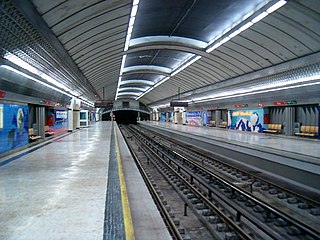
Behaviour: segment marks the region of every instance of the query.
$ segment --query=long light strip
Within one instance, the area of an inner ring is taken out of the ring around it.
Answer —
[[[139,4],[139,0],[134,0],[133,3],[133,5],[131,11],[129,23],[125,44],[124,51],[127,51],[129,47],[131,36],[135,20],[138,9]]]
[[[198,56],[194,58],[188,62],[172,72],[171,75],[171,77],[174,76],[189,66],[201,58],[201,56]]]
[[[227,42],[231,39],[239,34],[249,28],[256,23],[260,21],[271,13],[278,9],[287,3],[287,1],[285,0],[281,0],[279,1],[270,7],[265,11],[264,11],[250,21],[245,24],[238,29],[237,29],[221,40],[217,42],[212,46],[206,49],[206,52],[209,53],[211,52],[223,44]],[[223,36],[219,36],[221,37],[215,38],[218,39]],[[211,43],[211,42],[207,45],[209,46]]]
[[[43,85],[56,91],[73,98],[74,96],[67,92],[61,90],[51,85],[37,79],[14,68],[10,66],[4,65],[2,65],[0,66],[10,71],[27,78]],[[90,106],[94,107],[94,104],[91,102],[81,99],[81,100]]]
[[[155,88],[157,87],[169,79],[171,77],[166,77],[164,78],[157,83],[152,87],[150,88],[135,99],[136,100],[140,99],[140,98],[151,91]]]
[[[198,56],[192,59],[188,62],[187,62],[183,65],[172,71],[170,77],[166,77],[161,80],[152,87],[147,90],[147,91],[143,93],[138,97],[135,99],[137,100],[144,96],[144,95],[148,93],[154,89],[168,80],[172,77],[179,73],[180,72],[184,69],[192,64],[201,58],[201,56]]]
[[[194,101],[195,103],[206,102],[216,100],[226,99],[236,97],[240,97],[250,95],[252,95],[264,93],[278,91],[282,90],[291,89],[295,88],[309,86],[318,85],[320,84],[320,80],[319,82],[309,83],[300,84],[298,85],[281,87],[270,89],[263,90],[251,92],[244,93],[240,94],[225,96],[218,97],[213,99],[206,99],[202,100]]]
[[[269,84],[262,84],[257,86],[247,87],[232,91],[228,91],[222,92],[215,94],[210,95],[196,99],[193,100],[199,102],[209,101],[217,99],[220,99],[237,96],[244,96],[248,93],[258,92],[259,94],[261,91],[266,92],[270,91],[273,89],[283,89],[283,87],[287,87],[288,85],[297,84],[303,84],[312,81],[319,80],[320,78],[320,73],[312,76],[305,77],[301,77],[297,79],[290,80],[285,82],[276,82]],[[316,84],[320,83],[320,81],[319,81],[315,83],[307,83],[310,84]]]
[[[124,49],[125,53],[129,48],[129,46],[132,33],[135,20],[136,16],[138,10],[139,0],[134,0],[133,3],[133,5],[131,11],[129,23],[127,31],[126,39]],[[122,76],[125,63],[127,55],[124,55],[122,59],[122,60],[118,82],[116,93],[115,100],[117,100],[119,91],[119,88],[121,84]]]
[[[287,3],[287,1],[285,0],[280,0],[270,7],[265,11],[261,13],[250,21],[241,26],[239,29],[237,29],[224,38],[213,45],[213,46],[206,49],[206,52],[209,53],[230,40],[256,23],[260,21],[268,15],[281,7]],[[187,67],[189,66],[201,58],[201,56],[197,56],[185,64],[184,64],[177,69],[175,70],[171,73],[171,77],[175,76],[177,74]],[[141,95],[137,98],[135,99],[137,100],[155,88],[169,79],[169,77],[166,77],[166,78],[157,83],[157,84]],[[208,47],[212,42],[214,41],[212,41],[208,43]],[[221,37],[215,38],[218,39],[223,36],[219,36]]]

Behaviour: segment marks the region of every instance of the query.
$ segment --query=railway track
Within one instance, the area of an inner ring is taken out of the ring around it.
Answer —
[[[167,182],[173,186],[185,205],[189,207],[198,217],[199,221],[203,223],[214,238],[221,239],[319,239],[319,203],[312,199],[305,198],[298,194],[280,187],[248,171],[223,163],[190,149],[156,135],[156,134],[131,125],[126,131],[146,156],[147,164],[151,162],[165,178]]]

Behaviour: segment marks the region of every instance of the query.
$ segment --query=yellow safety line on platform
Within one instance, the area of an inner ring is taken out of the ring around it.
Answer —
[[[120,183],[121,195],[123,213],[125,230],[126,238],[126,240],[135,240],[134,231],[131,215],[128,197],[126,187],[125,179],[123,174],[123,170],[121,160],[120,152],[117,137],[116,130],[115,126],[114,129],[116,149],[116,150],[118,166],[118,170]]]

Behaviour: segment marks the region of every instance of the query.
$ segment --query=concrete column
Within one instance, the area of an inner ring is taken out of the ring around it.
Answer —
[[[140,121],[140,112],[138,112],[137,122],[138,121]]]
[[[187,115],[186,111],[183,111],[182,114],[182,124],[185,125],[187,124]]]
[[[37,126],[37,134],[43,138],[45,138],[45,132],[44,128],[45,124],[45,107],[37,107],[36,110],[36,116],[37,122],[36,120]]]
[[[73,129],[80,129],[80,110],[73,110]]]
[[[294,129],[295,113],[295,108],[293,107],[286,107],[285,110],[285,135],[290,136],[294,135]]]
[[[67,119],[68,117],[68,132],[72,132],[73,130],[73,111],[72,109],[68,109],[67,115],[68,113]]]
[[[216,110],[215,116],[216,126],[218,126],[220,124],[221,120],[221,110]]]
[[[157,113],[154,115],[156,115],[156,119],[154,120],[159,121],[159,112],[155,112]]]

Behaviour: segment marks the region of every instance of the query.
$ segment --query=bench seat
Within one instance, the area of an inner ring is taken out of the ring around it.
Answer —
[[[281,133],[282,128],[282,124],[268,124],[268,128],[264,130],[263,131],[263,132],[268,133]]]
[[[318,127],[316,126],[307,126],[303,125],[303,127],[302,125],[299,133],[295,133],[295,135],[305,137],[314,137],[318,136]]]
[[[31,142],[41,138],[41,136],[34,134],[34,129],[33,128],[29,128],[28,131],[29,141]]]

